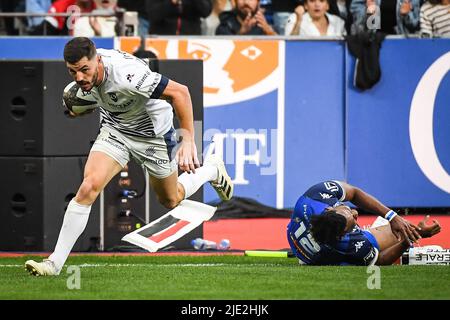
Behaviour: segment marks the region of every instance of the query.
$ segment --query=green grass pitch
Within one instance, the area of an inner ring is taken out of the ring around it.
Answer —
[[[450,268],[446,266],[392,266],[380,268],[380,289],[368,289],[368,279],[372,274],[364,267],[323,267],[299,266],[295,258],[268,258],[225,255],[220,256],[124,256],[103,257],[86,255],[70,257],[59,277],[32,277],[24,270],[23,263],[30,258],[43,259],[34,257],[0,258],[0,299],[109,299],[190,300],[280,300],[331,299],[450,299]],[[77,285],[73,277],[75,273],[67,273],[67,266],[79,266],[80,289],[68,289],[68,283]]]

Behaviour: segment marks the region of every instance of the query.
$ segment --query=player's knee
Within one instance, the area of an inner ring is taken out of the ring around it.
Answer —
[[[83,181],[79,189],[78,194],[78,198],[85,199],[91,199],[95,200],[95,199],[101,191],[101,182],[97,179],[90,177],[86,177]]]

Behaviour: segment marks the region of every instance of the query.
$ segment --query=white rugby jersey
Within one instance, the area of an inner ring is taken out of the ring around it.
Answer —
[[[115,50],[97,49],[97,53],[101,56],[104,66],[104,80],[98,87],[94,87],[91,91],[92,96],[100,103],[101,126],[110,126],[124,134],[141,137],[152,137],[164,135],[173,125],[173,112],[172,107],[167,101],[159,99],[169,80],[158,73],[151,71],[146,63],[137,57],[121,51]]]

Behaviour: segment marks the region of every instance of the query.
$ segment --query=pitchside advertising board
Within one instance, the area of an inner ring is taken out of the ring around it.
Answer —
[[[72,37],[20,37],[0,37],[0,59],[12,59],[16,60],[23,59],[29,60],[40,59],[51,60],[49,59],[59,60],[63,60],[63,52],[64,46]],[[97,47],[101,48],[110,49],[114,48],[114,38],[92,38]]]
[[[152,51],[161,59],[201,59],[204,63],[204,144],[206,151],[222,153],[229,172],[235,183],[235,195],[253,198],[267,205],[282,207],[293,207],[297,198],[310,185],[325,179],[342,179],[365,189],[391,206],[420,207],[450,207],[450,108],[450,39],[387,39],[382,43],[381,54],[382,79],[371,90],[359,91],[352,85],[354,62],[342,41],[292,41],[239,38],[232,39],[178,38],[148,38],[143,46]],[[8,38],[0,38],[0,59],[62,59],[62,49],[69,38]],[[141,38],[95,38],[98,47],[121,49],[132,53],[141,47]],[[218,199],[215,193],[209,186],[205,191],[205,202]],[[216,150],[207,149],[213,139]]]
[[[209,151],[223,155],[227,169],[234,180],[236,195],[253,198],[272,205],[283,203],[284,194],[276,190],[283,190],[283,162],[276,161],[283,158],[283,149],[277,147],[283,139],[284,129],[278,130],[283,124],[284,117],[279,118],[284,102],[280,93],[284,88],[284,67],[285,47],[283,41],[263,40],[224,40],[194,38],[186,40],[172,39],[146,39],[145,49],[152,51],[161,59],[202,59],[204,74],[204,142],[205,156]],[[141,38],[121,38],[121,49],[130,52],[136,51],[141,45]],[[216,200],[217,196],[212,188],[205,188],[205,202]],[[209,147],[214,140],[214,150]]]
[[[352,84],[354,59],[346,53],[347,70],[346,141],[346,158],[347,180],[351,183],[360,186],[392,206],[405,207],[448,207],[450,203],[450,45],[450,39],[440,39],[430,40],[411,39],[403,41],[389,39],[383,43],[381,54],[382,77],[379,83],[370,90],[361,92],[355,89]]]
[[[205,146],[212,140],[216,142],[214,152],[222,153],[236,185],[235,194],[253,198],[263,203],[279,207],[292,207],[300,194],[313,183],[329,178],[346,180],[371,192],[391,206],[448,206],[450,202],[450,187],[448,172],[450,152],[445,137],[449,135],[448,114],[449,89],[447,72],[449,68],[445,55],[450,50],[450,40],[385,40],[381,51],[382,79],[373,89],[362,92],[355,89],[351,83],[354,62],[342,42],[254,40],[218,40],[193,38],[188,40],[146,39],[145,48],[152,51],[161,59],[191,58],[204,60]],[[121,39],[121,48],[131,53],[141,46],[139,38]],[[216,196],[210,188],[205,191],[205,201],[214,200]],[[426,75],[427,70],[435,63],[439,63]],[[435,98],[430,97],[430,91],[436,90]]]
[[[172,39],[146,39],[145,48],[155,53],[159,59],[202,59],[204,63],[204,135],[205,155],[212,151],[222,155],[235,184],[235,195],[252,198],[269,205],[280,207],[293,206],[300,193],[311,184],[331,176],[337,179],[344,179],[343,150],[343,84],[335,79],[344,77],[344,67],[333,62],[336,55],[343,58],[343,44],[335,42],[322,43],[316,42],[297,44],[275,40],[221,40],[194,38],[186,40]],[[121,38],[121,49],[132,53],[141,47],[141,38]],[[214,200],[218,197],[211,188],[205,188],[205,202]],[[327,55],[320,62],[316,57],[317,49]],[[211,141],[215,141],[213,150],[207,148]],[[304,60],[300,58],[299,51],[303,54]]]
[[[152,51],[161,59],[191,58],[204,60],[205,146],[212,140],[216,141],[214,152],[222,153],[235,184],[235,195],[253,198],[265,204],[280,207],[293,207],[298,196],[314,183],[327,179],[342,179],[366,189],[390,206],[421,207],[444,207],[450,205],[450,147],[447,138],[450,134],[449,115],[450,89],[448,71],[450,67],[450,40],[400,40],[388,39],[382,44],[381,55],[382,79],[373,89],[362,92],[352,86],[354,62],[342,41],[328,41],[238,40],[193,38],[184,40],[174,39],[146,39],[145,48]],[[132,53],[141,46],[140,38],[121,39],[121,48]],[[215,200],[216,196],[211,189],[205,189],[205,201]]]

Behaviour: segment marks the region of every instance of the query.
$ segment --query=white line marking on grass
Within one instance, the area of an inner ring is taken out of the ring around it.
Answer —
[[[25,265],[0,265],[0,267],[22,267]]]
[[[129,264],[107,264],[109,263],[101,264],[89,264],[85,263],[78,266],[82,268],[97,267],[209,267],[222,266],[227,265],[222,263],[202,264],[175,264],[177,263],[171,264],[153,264],[149,263],[147,264],[143,263]]]
[[[249,267],[262,266],[267,267],[282,266],[279,264],[236,264],[216,263],[212,263],[208,264],[208,263],[197,264],[193,263],[187,264],[175,264],[177,263],[169,264],[150,264],[152,263],[144,264],[143,263],[137,264],[89,264],[85,264],[77,265],[78,267],[83,268],[114,267],[112,268],[121,267],[149,267],[153,268],[158,267],[219,267],[223,266],[244,267]],[[0,268],[10,268],[8,267],[15,268],[21,267],[25,266],[21,264],[0,264]]]

